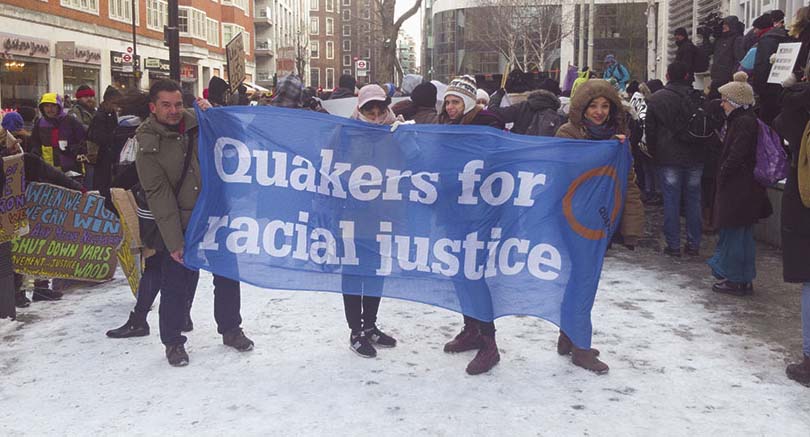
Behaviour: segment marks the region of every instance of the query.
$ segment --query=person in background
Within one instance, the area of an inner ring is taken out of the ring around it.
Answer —
[[[759,118],[768,125],[772,125],[774,118],[780,113],[780,95],[782,91],[782,85],[768,83],[771,69],[771,56],[776,53],[780,44],[792,41],[784,27],[784,12],[775,10],[770,13],[773,23],[773,27],[762,35],[757,44],[757,49],[753,74],[753,90],[759,98]]]
[[[625,91],[627,85],[630,79],[630,74],[628,69],[616,59],[615,55],[609,53],[604,60],[605,69],[603,75],[603,79],[616,82],[616,86],[619,91]]]
[[[806,6],[798,9],[789,29],[788,35],[802,44],[801,45],[793,71],[793,76],[789,79],[788,83],[783,84],[783,88],[788,88],[798,81],[800,81],[805,77],[804,72],[810,56],[810,7]]]
[[[355,89],[357,85],[355,78],[348,74],[344,74],[339,77],[338,83],[338,89],[334,90],[329,97],[329,100],[339,99],[344,98],[355,97]]]
[[[589,80],[595,77],[591,70],[587,66],[582,68],[582,70],[578,73],[578,77],[574,82],[570,93],[570,97],[572,100],[578,88],[583,84]]]
[[[415,74],[407,74],[403,76],[401,84],[401,91],[404,96],[410,96],[415,88],[420,84],[423,83],[423,76]]]
[[[436,124],[438,121],[438,115],[436,111],[436,106],[437,90],[435,84],[428,82],[424,82],[416,86],[411,92],[409,100],[403,100],[395,104],[391,108],[396,115],[400,115],[406,120],[412,120],[419,124]]]
[[[675,43],[677,47],[675,61],[686,66],[689,76],[690,85],[694,81],[695,67],[695,63],[698,56],[699,56],[698,49],[691,40],[690,41],[686,28],[680,27],[674,30]]]
[[[72,171],[83,175],[83,167],[82,162],[86,160],[85,156],[86,152],[85,145],[86,131],[81,123],[77,118],[67,115],[62,108],[62,97],[55,93],[47,93],[42,96],[39,106],[41,116],[34,127],[30,140],[30,151],[41,158],[46,162],[66,172]]]
[[[485,106],[485,107],[489,105],[490,101],[490,97],[486,90],[478,88],[476,94],[476,104],[479,104]]]
[[[229,86],[227,82],[221,78],[214,75],[209,81],[208,88],[208,96],[207,100],[214,106],[225,106],[228,99],[228,94]]]
[[[301,81],[297,76],[291,74],[281,78],[278,82],[276,90],[275,97],[272,99],[271,106],[295,109],[301,109],[303,105],[302,97],[303,93],[303,85]]]
[[[710,86],[709,99],[714,99],[719,98],[718,88],[731,81],[733,73],[737,70],[740,62],[746,54],[744,48],[744,42],[742,34],[739,30],[739,19],[735,16],[728,16],[723,19],[721,35],[715,39],[704,37],[704,44],[708,45],[712,52],[712,63],[710,71],[711,82]]]
[[[659,206],[663,204],[663,199],[658,189],[658,183],[657,172],[647,145],[646,132],[647,104],[646,100],[653,94],[645,82],[633,86],[633,80],[627,90],[630,99],[630,103],[632,120],[630,126],[631,131],[630,138],[634,159],[634,166],[637,175],[641,181],[640,186],[642,190],[641,198],[644,204],[652,206]]]
[[[623,142],[628,138],[627,117],[620,97],[615,87],[605,80],[590,80],[581,86],[572,100],[569,115],[569,121],[558,130],[556,137],[584,140],[601,140],[618,139]],[[627,190],[624,202],[624,206],[619,228],[628,249],[634,249],[637,239],[644,235],[644,208],[641,202],[639,189],[635,182],[635,174],[631,166],[628,176]],[[557,347],[558,355],[571,355],[573,364],[598,374],[606,374],[610,367],[599,359],[599,351],[595,349],[582,349],[575,346],[566,333],[560,330]]]
[[[772,208],[764,187],[754,179],[754,169],[756,165],[756,151],[759,126],[753,108],[755,102],[753,88],[747,83],[748,77],[745,72],[736,72],[731,82],[718,88],[723,100],[721,104],[726,117],[725,133],[717,177],[714,217],[713,224],[719,228],[719,237],[714,256],[707,262],[718,281],[712,287],[713,291],[738,296],[748,295],[753,292],[752,282],[756,275],[755,261],[756,249],[753,233],[754,223],[772,214]]]
[[[96,104],[96,94],[94,90],[87,85],[82,85],[77,88],[75,95],[76,102],[67,113],[80,121],[86,132],[88,130],[97,109]]]
[[[543,81],[540,89],[530,92],[525,101],[506,107],[500,107],[503,98],[506,94],[505,89],[498,89],[491,98],[488,110],[496,115],[505,123],[514,123],[510,131],[518,134],[540,136],[553,136],[563,123],[564,118],[559,112],[561,104],[559,97],[545,87],[552,87],[555,82]]]
[[[88,149],[88,160],[94,167],[93,185],[89,189],[97,190],[103,197],[108,194],[111,181],[113,165],[117,162],[117,157],[113,156],[112,149],[114,141],[114,132],[118,124],[117,112],[119,108],[117,103],[122,94],[114,87],[108,86],[103,96],[103,101],[92,119],[88,133],[88,147],[91,141],[96,147],[96,155],[92,156]]]

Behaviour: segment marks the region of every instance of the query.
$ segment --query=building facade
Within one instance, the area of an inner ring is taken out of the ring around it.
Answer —
[[[255,52],[256,56],[256,82],[260,85],[268,87],[273,86],[277,78],[293,73],[301,76],[304,81],[308,80],[306,73],[308,60],[308,25],[309,15],[308,4],[309,0],[249,0],[255,2],[254,29],[256,36]]]
[[[405,30],[400,29],[399,36],[397,42],[397,57],[403,74],[415,74],[419,73],[419,69],[417,65],[416,44],[413,38],[404,31]]]
[[[309,47],[310,51],[309,82],[311,86],[327,90],[335,89],[339,77],[342,73],[343,55],[341,43],[343,38],[342,33],[342,18],[340,0],[310,0],[309,19]]]
[[[0,35],[0,107],[35,106],[41,94],[49,91],[72,95],[81,84],[88,84],[101,93],[107,86],[148,88],[151,82],[169,75],[168,48],[163,45],[163,26],[167,24],[167,2],[163,0],[135,0],[136,44],[133,44],[131,0],[0,0],[0,26],[5,32]],[[180,41],[182,86],[187,91],[199,96],[212,76],[227,77],[224,47],[231,38],[242,32],[246,41],[252,41],[252,3],[247,0],[180,0]],[[252,43],[245,43],[248,80],[252,80],[255,72]],[[136,78],[136,71],[141,71],[140,78]]]

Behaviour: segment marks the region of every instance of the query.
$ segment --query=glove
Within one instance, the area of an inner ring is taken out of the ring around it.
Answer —
[[[396,120],[391,126],[390,132],[395,132],[400,125],[411,125],[415,124],[415,120],[402,121]]]
[[[788,78],[785,79],[781,84],[783,88],[789,88],[796,84],[797,83],[797,79],[794,73],[791,73]]]
[[[775,53],[771,55],[769,59],[770,64],[774,64],[776,59],[776,53]]]

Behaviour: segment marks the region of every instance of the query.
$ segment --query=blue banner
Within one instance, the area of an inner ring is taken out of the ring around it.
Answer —
[[[203,187],[186,234],[186,264],[264,288],[327,291],[399,298],[439,306],[487,321],[506,315],[538,316],[560,326],[580,348],[591,347],[591,311],[608,242],[619,221],[631,160],[628,148],[617,141],[580,141],[516,135],[478,126],[404,125],[391,134],[390,128],[309,111],[264,107],[229,107],[197,112],[200,123],[200,159]]]

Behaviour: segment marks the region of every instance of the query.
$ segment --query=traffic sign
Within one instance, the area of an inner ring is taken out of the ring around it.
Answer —
[[[356,68],[359,70],[366,70],[368,69],[368,65],[367,61],[363,60],[357,60],[356,63]]]
[[[122,59],[125,63],[129,63],[132,62],[132,56],[129,54],[125,54],[122,58]]]
[[[133,53],[133,47],[129,46],[129,48],[128,46],[126,50],[127,52],[128,53]]]

